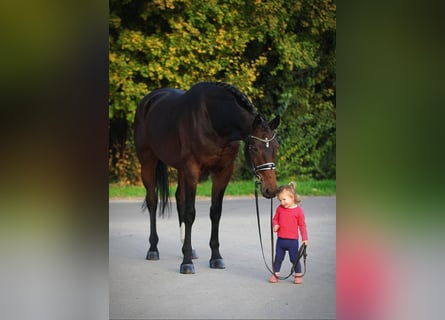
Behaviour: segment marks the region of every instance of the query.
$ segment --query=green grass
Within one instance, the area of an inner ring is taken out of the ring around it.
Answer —
[[[310,181],[296,181],[298,194],[305,196],[328,196],[336,194],[336,180],[324,180],[318,181],[312,180]],[[109,184],[109,198],[120,198],[145,197],[145,190],[143,186],[123,186],[116,184]],[[225,195],[234,196],[248,196],[254,194],[254,180],[248,181],[236,181],[230,182],[226,190]],[[200,196],[209,197],[211,194],[211,180],[198,184],[197,195]],[[172,184],[170,187],[170,195],[174,196],[176,186]],[[278,181],[279,185],[288,183],[290,181]]]

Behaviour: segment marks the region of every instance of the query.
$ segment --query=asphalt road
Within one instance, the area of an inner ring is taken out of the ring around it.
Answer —
[[[109,251],[110,319],[297,319],[336,319],[336,197],[303,197],[302,207],[305,211],[309,238],[307,265],[307,271],[302,285],[293,284],[292,277],[275,284],[268,283],[270,275],[265,266],[261,255],[255,209],[254,198],[224,199],[220,229],[220,250],[226,265],[226,269],[209,269],[210,248],[208,244],[210,236],[209,200],[196,200],[197,213],[192,235],[192,243],[200,258],[194,261],[196,273],[191,275],[179,274],[179,268],[182,258],[179,228],[176,211],[172,210],[171,217],[158,218],[158,226],[160,261],[145,261],[148,244],[149,217],[147,212],[141,213],[141,201],[109,201]],[[266,261],[270,265],[270,201],[263,198],[260,202],[262,227]],[[287,255],[280,272],[287,275],[292,267]],[[279,203],[274,199],[274,208]]]

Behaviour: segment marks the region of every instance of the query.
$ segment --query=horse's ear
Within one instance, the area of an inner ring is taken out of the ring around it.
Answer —
[[[278,116],[269,122],[269,126],[271,130],[274,130],[279,126],[280,122],[280,116]]]
[[[259,126],[263,121],[262,117],[258,114],[257,114],[254,120],[252,125],[252,129],[253,129]]]

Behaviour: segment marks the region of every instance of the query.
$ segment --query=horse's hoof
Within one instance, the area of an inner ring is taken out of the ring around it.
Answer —
[[[224,261],[221,257],[220,259],[212,259],[208,262],[210,262],[210,268],[221,269],[225,269],[225,266]]]
[[[194,265],[192,264],[181,264],[180,269],[180,273],[183,274],[194,274],[195,272]]]
[[[157,251],[148,251],[147,253],[146,260],[159,260],[159,252]]]

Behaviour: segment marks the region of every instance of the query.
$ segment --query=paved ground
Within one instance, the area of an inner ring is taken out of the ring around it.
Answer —
[[[181,246],[176,211],[172,211],[171,218],[158,219],[160,261],[145,261],[148,245],[149,215],[141,212],[141,201],[109,201],[109,263],[110,285],[110,319],[225,319],[229,318],[244,319],[336,319],[335,251],[336,247],[336,197],[303,197],[302,205],[305,211],[309,237],[307,272],[302,285],[293,285],[291,278],[275,284],[268,283],[269,274],[262,259],[257,226],[254,199],[224,199],[220,230],[220,250],[226,265],[226,270],[209,269],[210,248],[208,244],[210,235],[209,200],[197,200],[197,214],[193,229],[192,242],[200,258],[194,261],[196,273],[192,275],[179,274],[179,267],[182,260]],[[270,241],[268,225],[270,220],[270,201],[264,199],[260,202],[264,247],[267,261],[270,265]],[[288,273],[291,266],[287,256],[282,268],[282,273]],[[274,208],[278,203],[274,199]]]

